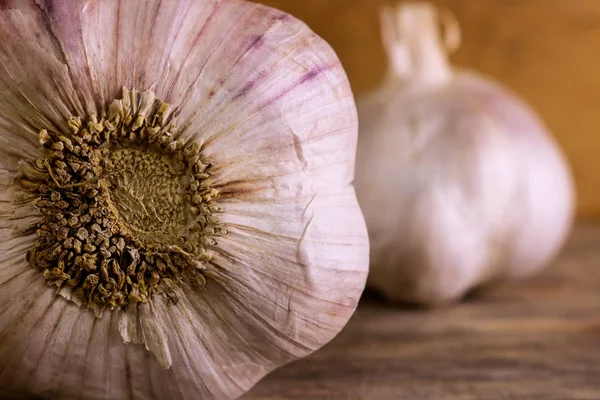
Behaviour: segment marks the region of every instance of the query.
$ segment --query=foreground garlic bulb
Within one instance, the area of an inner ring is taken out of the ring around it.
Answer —
[[[343,328],[356,306],[366,280],[368,265],[368,237],[352,186],[357,134],[356,109],[346,76],[332,49],[299,21],[279,11],[243,1],[188,0],[152,1],[122,0],[61,1],[6,1],[0,8],[0,397],[35,395],[50,399],[219,399],[239,397],[270,370],[322,347]]]
[[[368,283],[391,299],[426,304],[436,304],[457,300],[473,287],[497,278],[524,278],[537,272],[556,254],[571,226],[574,198],[570,172],[557,146],[541,122],[525,104],[504,88],[474,73],[455,70],[449,66],[445,51],[458,47],[460,36],[456,22],[446,13],[440,13],[430,3],[404,3],[393,9],[385,9],[382,14],[383,35],[391,63],[389,77],[382,87],[359,101],[360,128],[356,184],[357,194],[366,219],[371,241],[371,272]],[[446,28],[443,48],[437,20],[440,16]]]

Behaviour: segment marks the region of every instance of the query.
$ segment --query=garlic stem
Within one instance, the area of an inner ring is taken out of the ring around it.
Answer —
[[[395,81],[411,81],[422,85],[433,86],[442,85],[451,80],[452,72],[448,59],[448,53],[457,49],[460,44],[460,29],[457,21],[450,13],[439,10],[436,6],[429,3],[412,2],[400,4],[396,7],[387,6],[383,8],[380,14],[384,46],[390,61],[388,76],[388,80]],[[440,32],[440,26],[444,26],[444,32]]]

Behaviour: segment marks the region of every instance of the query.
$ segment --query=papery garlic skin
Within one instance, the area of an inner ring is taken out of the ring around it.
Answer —
[[[357,127],[356,108],[347,78],[333,50],[301,22],[277,10],[244,1],[191,0],[153,1],[120,0],[66,1],[9,1],[0,8],[0,387],[8,392],[62,399],[229,399],[239,397],[271,370],[321,348],[343,328],[354,311],[366,282],[369,249],[366,226],[353,189]],[[177,123],[172,135],[183,144],[197,144],[203,158],[211,162],[211,187],[218,191],[219,221],[228,232],[207,249],[211,257],[203,272],[207,284],[200,290],[185,278],[175,283],[176,303],[161,295],[122,309],[104,310],[100,318],[49,287],[40,272],[29,265],[24,256],[37,238],[32,229],[41,220],[33,198],[22,198],[15,182],[19,161],[43,157],[38,140],[41,129],[66,134],[71,132],[68,121],[73,116],[86,120],[107,115],[113,100],[130,99],[124,109],[133,119],[144,118],[144,104],[149,96],[167,103]]]
[[[406,3],[383,13],[384,36],[391,61],[390,75],[382,87],[358,101],[360,128],[355,187],[369,230],[371,246],[371,269],[369,284],[393,300],[433,305],[456,301],[472,289],[493,279],[529,277],[548,264],[560,249],[572,225],[574,202],[574,190],[569,168],[559,148],[538,116],[518,97],[498,84],[473,72],[452,69],[447,63],[437,29],[438,11],[428,3]],[[451,24],[447,35],[456,39],[457,34]]]

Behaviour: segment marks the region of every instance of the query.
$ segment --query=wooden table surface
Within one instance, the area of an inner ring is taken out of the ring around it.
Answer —
[[[577,227],[562,254],[551,267],[539,276],[526,282],[497,285],[470,296],[460,305],[437,311],[411,310],[389,305],[372,295],[365,295],[355,315],[341,334],[324,348],[307,358],[282,368],[263,380],[243,399],[248,400],[318,399],[421,400],[433,399],[448,400],[600,400],[600,224],[585,224]]]

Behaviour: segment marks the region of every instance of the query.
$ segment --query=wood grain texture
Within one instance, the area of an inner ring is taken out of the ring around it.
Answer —
[[[458,18],[462,26],[464,35],[463,45],[452,59],[456,64],[477,70],[498,80],[520,93],[544,118],[568,156],[574,172],[578,189],[579,203],[578,211],[580,216],[600,216],[600,140],[600,9],[600,0],[438,0],[434,2],[450,9]],[[330,43],[338,53],[347,71],[356,94],[360,95],[380,82],[384,72],[386,63],[379,35],[377,8],[389,0],[261,0],[265,4],[277,7],[301,18]]]
[[[496,285],[471,296],[462,304],[442,310],[431,311],[402,309],[385,303],[373,296],[365,296],[357,312],[343,332],[329,344],[308,358],[289,365],[277,371],[256,386],[244,400],[327,399],[386,400],[402,399],[411,400],[600,400],[600,224],[579,225],[560,258],[542,275],[526,282]]]

